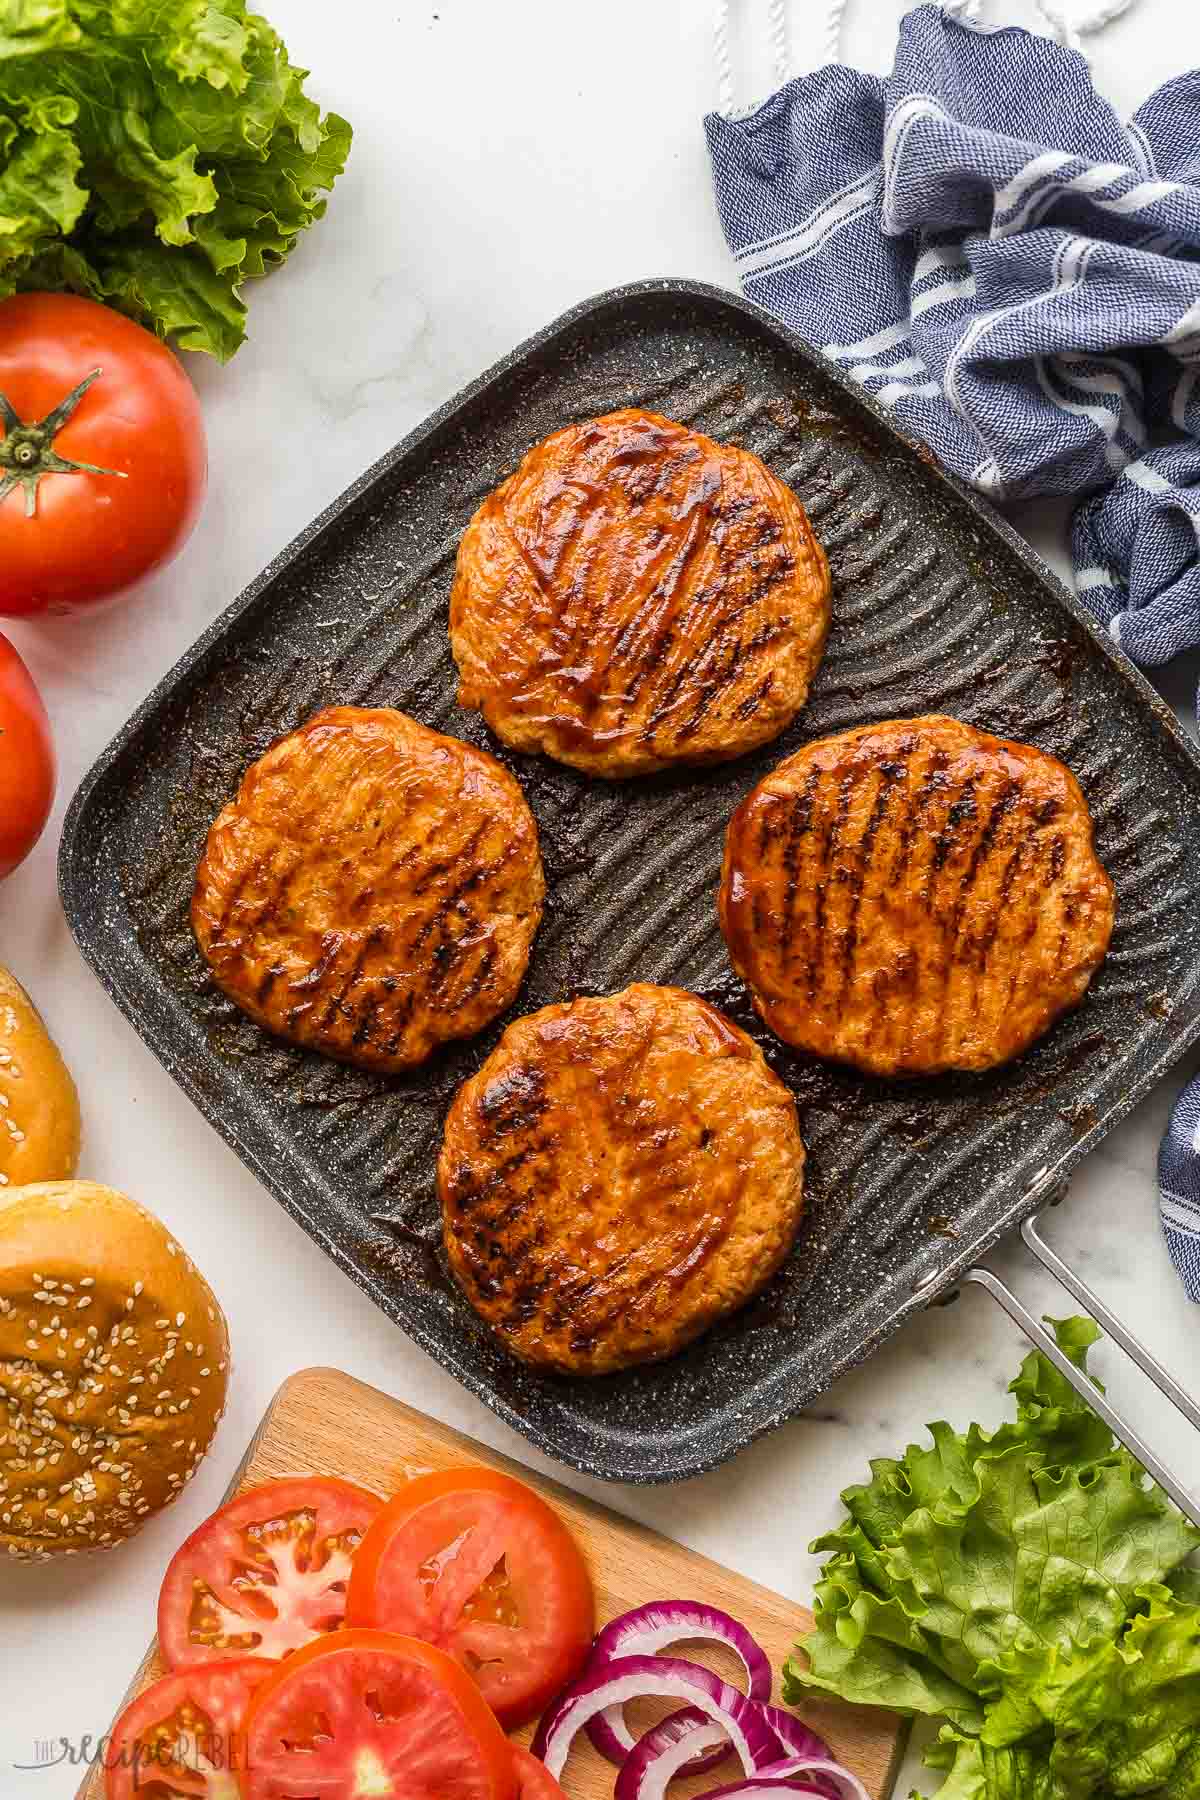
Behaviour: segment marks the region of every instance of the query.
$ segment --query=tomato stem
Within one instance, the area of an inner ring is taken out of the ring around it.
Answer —
[[[103,373],[99,367],[91,372],[38,423],[24,423],[4,393],[0,390],[0,421],[5,429],[0,441],[0,504],[19,487],[24,490],[26,518],[36,516],[38,486],[47,473],[87,473],[125,478],[125,472],[61,457],[54,448],[54,439],[71,418],[86,392]]]

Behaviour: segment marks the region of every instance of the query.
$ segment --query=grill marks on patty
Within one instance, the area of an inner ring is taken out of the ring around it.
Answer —
[[[516,783],[490,756],[391,709],[329,708],[277,743],[247,771],[237,797],[213,825],[198,871],[191,918],[198,941],[220,987],[257,1022],[283,1037],[366,1067],[393,1071],[423,1060],[439,1042],[476,1033],[515,998],[541,914],[544,886],[534,821]]]
[[[641,410],[627,409],[557,432],[530,451],[518,469],[480,506],[462,541],[451,599],[451,643],[460,671],[460,705],[477,707],[504,741],[615,779],[682,762],[713,762],[736,756],[777,734],[802,706],[823,648],[829,620],[828,564],[796,496],[753,455]]]
[[[1019,1053],[1081,996],[1109,946],[1114,914],[1113,886],[1095,856],[1087,804],[1068,769],[1044,753],[936,716],[869,727],[809,745],[762,781],[735,814],[728,831],[720,900],[721,923],[733,959],[766,1022],[789,1043],[882,1074],[910,1074],[990,1067]]]
[[[801,1214],[803,1154],[793,1099],[749,1038],[706,1003],[682,990],[636,984],[620,994],[547,1007],[511,1025],[485,1066],[458,1092],[448,1117],[437,1173],[448,1258],[466,1297],[511,1351],[528,1363],[592,1376],[669,1355],[759,1290],[791,1248]]]

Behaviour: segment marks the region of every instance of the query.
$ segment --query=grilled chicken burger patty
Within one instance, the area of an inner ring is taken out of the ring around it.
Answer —
[[[750,1038],[706,1002],[677,988],[635,984],[617,995],[549,1006],[513,1023],[480,1071],[459,1090],[448,1115],[437,1173],[447,1251],[453,1273],[471,1303],[511,1351],[527,1363],[588,1377],[669,1356],[762,1289],[790,1251],[801,1218],[804,1156],[794,1100]]]
[[[559,430],[530,451],[517,469],[479,508],[462,539],[450,604],[450,638],[460,673],[459,704],[480,710],[496,734],[518,750],[541,752],[596,775],[620,780],[679,763],[712,763],[735,757],[777,736],[802,707],[823,650],[829,624],[830,586],[827,559],[796,496],[756,456],[650,412],[628,409]]]
[[[393,710],[334,706],[277,742],[246,772],[236,798],[214,821],[197,873],[191,923],[219,986],[259,1025],[291,1041],[371,1069],[394,1072],[420,1062],[441,1042],[477,1033],[512,1002],[521,983],[542,911],[544,884],[535,822],[516,782],[490,755]]]
[[[986,1069],[1017,1056],[1082,997],[1110,942],[1114,917],[1114,887],[1094,853],[1092,820],[1078,783],[1064,764],[1034,748],[989,735],[945,716],[881,723],[811,743],[762,780],[737,810],[728,828],[719,901],[720,923],[736,970],[751,988],[759,1014],[778,1036],[798,1048],[887,1077]]]

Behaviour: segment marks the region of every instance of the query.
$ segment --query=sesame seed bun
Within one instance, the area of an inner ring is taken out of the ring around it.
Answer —
[[[0,1188],[68,1178],[76,1173],[80,1141],[80,1109],[74,1082],[29,995],[9,971],[0,966]]]
[[[209,1446],[225,1404],[229,1341],[225,1319],[207,1283],[158,1219],[128,1197],[110,1188],[84,1181],[57,1181],[0,1190],[0,1556],[37,1559],[115,1546],[181,1493]]]

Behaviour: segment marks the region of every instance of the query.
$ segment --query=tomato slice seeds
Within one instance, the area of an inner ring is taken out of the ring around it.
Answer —
[[[493,1470],[464,1468],[417,1478],[405,1484],[378,1516],[355,1555],[346,1606],[347,1624],[398,1632],[442,1648],[474,1677],[504,1728],[512,1730],[535,1716],[582,1669],[595,1631],[595,1603],[590,1578],[578,1546],[553,1509],[517,1480]]]
[[[165,1658],[172,1668],[242,1654],[278,1659],[342,1624],[353,1554],[383,1504],[376,1495],[336,1478],[299,1477],[270,1482],[246,1492],[218,1511],[184,1542],[167,1569],[159,1600],[159,1637]]]
[[[246,1721],[247,1767],[241,1783],[245,1800],[517,1800],[517,1775],[512,1750],[474,1683],[454,1661],[431,1646],[393,1634],[345,1629],[294,1653],[257,1692]]]
[[[246,1766],[244,1723],[251,1695],[272,1673],[276,1665],[262,1658],[234,1658],[170,1674],[155,1682],[126,1707],[113,1729],[104,1756],[107,1800],[240,1800],[239,1774]]]

